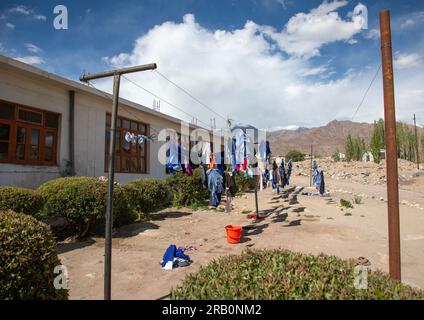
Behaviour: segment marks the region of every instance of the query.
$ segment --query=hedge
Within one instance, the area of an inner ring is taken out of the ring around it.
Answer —
[[[246,177],[244,173],[240,171],[235,173],[235,184],[236,182],[237,193],[241,192],[242,193],[246,191],[246,190],[250,190],[254,189],[254,183],[255,181],[253,177]]]
[[[54,278],[58,275],[53,272],[55,267],[61,265],[60,261],[55,250],[56,245],[52,235],[45,224],[28,215],[7,210],[8,211],[0,211],[0,242],[1,246],[0,255],[0,300],[6,300],[23,299],[27,300],[32,299],[40,299],[44,300],[59,299],[67,299],[68,295],[67,289],[61,289],[59,290],[54,288]]]
[[[138,212],[143,213],[149,213],[153,212],[169,207],[172,203],[172,192],[170,187],[166,181],[161,180],[147,179],[137,180],[131,182],[124,186],[131,204]]]
[[[178,173],[167,177],[167,182],[171,189],[173,194],[173,205],[177,207],[195,205],[202,204],[209,197],[209,193],[207,188],[203,186],[201,175],[201,168],[196,168],[193,172],[193,176],[187,176],[182,173]]]
[[[67,218],[70,223],[76,228],[78,235],[82,236],[88,231],[91,226],[105,222],[107,187],[107,182],[97,178],[87,177],[69,177],[52,180],[40,186],[38,190],[45,199],[45,203],[41,211],[42,218],[61,216]],[[136,218],[130,205],[129,200],[124,188],[120,185],[116,184],[114,188],[113,200],[114,226],[119,226],[133,222]]]
[[[232,299],[289,300],[345,300],[368,299],[424,299],[424,292],[390,279],[389,275],[380,271],[368,271],[368,289],[356,289],[354,285],[354,260],[342,260],[336,257],[322,254],[318,256],[296,253],[285,250],[254,250],[245,252],[239,256],[226,256],[213,261],[205,267],[201,267],[198,272],[187,276],[181,285],[171,291],[171,299]]]
[[[29,189],[13,187],[0,187],[0,210],[12,210],[17,212],[21,212],[26,214],[35,216],[39,213],[44,203],[43,197],[40,194],[33,190]]]

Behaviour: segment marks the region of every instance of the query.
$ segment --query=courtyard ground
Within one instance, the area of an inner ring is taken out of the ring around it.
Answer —
[[[267,189],[259,193],[259,209],[269,215],[265,219],[255,222],[247,218],[246,212],[254,210],[254,194],[250,192],[235,200],[235,208],[229,213],[208,210],[168,209],[155,214],[152,221],[126,226],[116,231],[113,241],[112,276],[112,299],[158,299],[168,295],[173,287],[179,284],[188,273],[194,272],[211,260],[220,256],[239,253],[250,248],[283,248],[306,253],[318,254],[322,252],[344,258],[366,257],[371,263],[371,267],[388,272],[387,206],[385,184],[366,184],[356,179],[340,179],[328,176],[326,184],[330,194],[328,197],[297,195],[298,201],[290,204],[289,200],[275,194],[273,190]],[[412,175],[400,184],[400,206],[402,267],[402,282],[424,289],[424,175]],[[98,236],[74,243],[62,243],[58,245],[61,261],[68,268],[70,299],[103,299],[103,269],[104,239]],[[162,270],[160,264],[164,251],[171,243],[180,246],[192,246],[196,249],[186,252],[194,262],[190,266],[169,271]],[[225,226],[230,224],[248,227],[240,244],[230,244],[226,242]],[[301,192],[316,192],[308,186],[310,180],[295,169],[292,185],[306,188]],[[351,209],[343,209],[338,205],[341,198],[352,201],[353,195],[361,195],[362,202]]]

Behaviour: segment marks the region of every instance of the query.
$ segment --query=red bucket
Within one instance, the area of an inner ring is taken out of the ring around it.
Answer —
[[[242,235],[242,227],[238,226],[235,226],[229,225],[225,227],[227,235],[227,242],[233,244],[239,243]]]

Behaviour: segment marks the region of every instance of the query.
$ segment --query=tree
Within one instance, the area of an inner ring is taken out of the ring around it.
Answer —
[[[378,122],[374,122],[374,128],[371,139],[370,146],[370,150],[374,158],[374,162],[379,163],[380,161],[380,152],[382,148],[383,150],[385,145],[384,132],[384,120],[379,118]]]
[[[304,154],[297,150],[292,150],[287,153],[286,158],[287,160],[292,159],[293,163],[294,162],[304,161]]]
[[[346,159],[347,161],[351,161],[354,159],[355,153],[355,149],[353,140],[351,135],[349,134],[347,138],[347,139],[345,147]]]
[[[332,156],[332,158],[335,162],[339,162],[340,160],[340,152],[338,148]]]

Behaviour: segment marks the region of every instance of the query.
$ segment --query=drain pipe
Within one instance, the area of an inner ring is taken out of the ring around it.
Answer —
[[[75,154],[74,143],[75,135],[74,137],[75,121],[74,117],[75,113],[75,91],[69,91],[69,162],[70,172],[72,176],[75,175]]]

